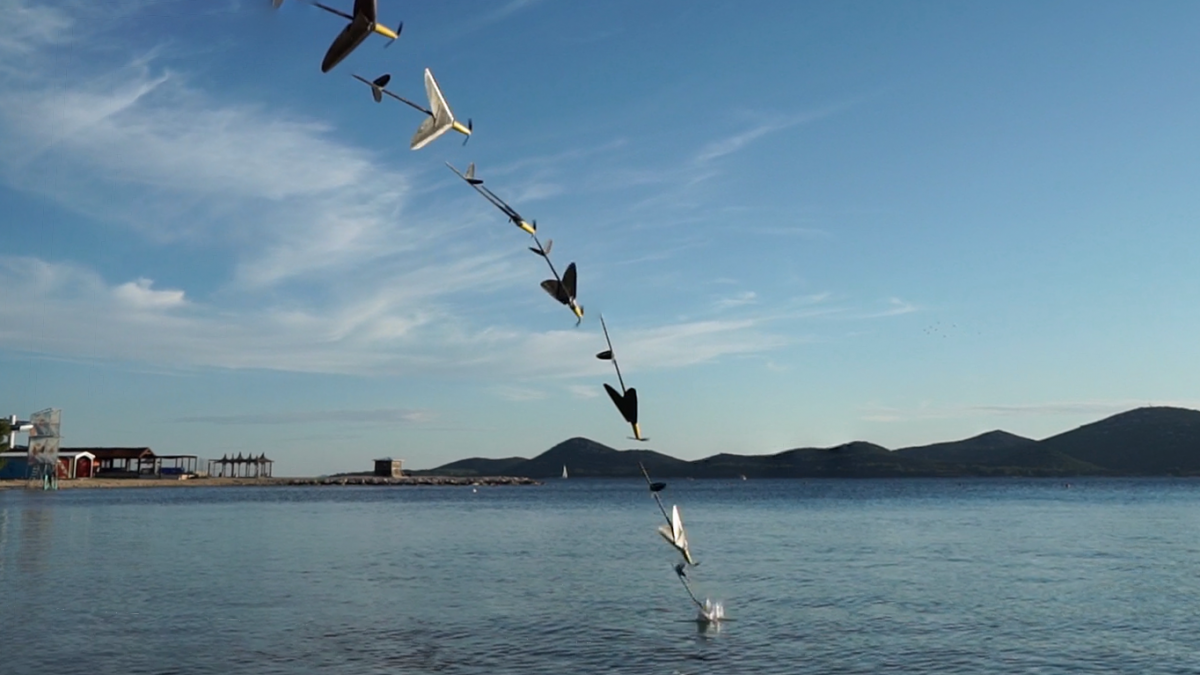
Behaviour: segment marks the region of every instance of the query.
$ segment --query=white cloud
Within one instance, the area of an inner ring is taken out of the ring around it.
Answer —
[[[156,290],[152,289],[153,281],[145,278],[140,278],[135,281],[127,282],[116,287],[113,292],[114,296],[124,304],[141,309],[162,309],[182,306],[186,303],[183,290]]]

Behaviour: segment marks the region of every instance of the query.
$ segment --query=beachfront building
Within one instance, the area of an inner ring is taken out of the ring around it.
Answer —
[[[92,454],[98,467],[96,475],[102,477],[138,477],[146,475],[154,475],[156,468],[156,456],[149,447],[134,448],[106,447],[104,448],[64,448],[59,452],[75,452],[84,451]]]
[[[403,459],[394,459],[389,457],[374,460],[374,476],[378,477],[399,478],[403,476],[402,469]]]
[[[194,455],[155,455],[154,473],[161,477],[175,477],[196,475],[199,458]]]
[[[208,476],[213,477],[243,477],[248,478],[271,477],[273,468],[273,460],[268,459],[263,452],[258,458],[250,455],[244,457],[240,452],[236,457],[224,456],[219,460],[208,460]]]

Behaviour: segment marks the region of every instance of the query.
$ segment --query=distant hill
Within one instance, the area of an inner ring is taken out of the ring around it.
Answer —
[[[1041,441],[1043,447],[1092,464],[1112,473],[1124,475],[1200,475],[1200,411],[1168,407],[1149,407],[1131,410]]]
[[[905,457],[940,462],[959,464],[1002,464],[1007,456],[1016,450],[1036,445],[1037,441],[1000,430],[996,430],[962,440],[915,447],[904,448],[894,451]]]
[[[649,450],[634,450],[620,451],[586,438],[576,437],[558,444],[533,459],[516,458],[500,459],[473,458],[458,461],[421,473],[452,476],[485,476],[508,475],[540,479],[560,477],[564,466],[568,467],[569,475],[573,477],[640,477],[639,460],[654,476],[688,476],[691,463]]]
[[[413,474],[460,476],[508,475],[542,479],[559,477],[565,465],[571,477],[639,477],[638,462],[642,462],[654,477],[731,478],[892,477],[985,476],[1200,475],[1200,411],[1176,408],[1138,408],[1040,441],[997,430],[962,440],[893,450],[870,443],[858,441],[828,448],[797,448],[770,455],[741,455],[724,453],[694,461],[681,460],[650,450],[618,450],[585,438],[571,438],[530,459],[516,457],[503,459],[472,458]]]

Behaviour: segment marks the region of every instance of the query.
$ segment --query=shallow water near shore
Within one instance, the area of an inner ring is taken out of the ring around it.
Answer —
[[[1200,480],[1012,480],[905,480],[673,481],[664,495],[681,507],[699,567],[692,572],[697,592],[724,601],[732,622],[704,633],[691,621],[695,613],[672,571],[672,552],[653,530],[662,519],[640,480],[566,480],[529,487],[331,487],[221,488],[0,492],[0,616],[5,629],[3,673],[467,673],[1200,673],[1200,634],[1193,629],[1200,594]]]

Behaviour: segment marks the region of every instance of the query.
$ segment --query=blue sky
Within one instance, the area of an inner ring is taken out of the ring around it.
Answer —
[[[318,65],[343,20],[298,2],[147,0],[0,0],[0,236],[0,413],[62,407],[65,445],[148,445],[163,453],[267,452],[286,476],[357,470],[376,456],[394,455],[421,469],[468,456],[532,456],[573,435],[628,448],[627,428],[600,388],[616,376],[592,355],[605,347],[596,315],[605,314],[627,382],[640,390],[642,426],[654,449],[686,458],[868,440],[892,447],[955,439],[997,428],[1039,438],[1142,404],[1200,405],[1200,233],[1200,79],[1196,3],[855,3],[513,0],[418,3],[379,0],[381,21],[406,27],[392,48],[375,35],[328,75]],[[351,75],[393,74],[393,90],[420,99],[423,68],[432,68],[457,115],[474,119],[475,135],[465,148],[449,135],[417,153],[407,149],[421,114],[390,102],[377,106]],[[469,164],[553,241],[556,264],[577,263],[584,325],[537,287],[549,275],[520,232],[444,168]]]

